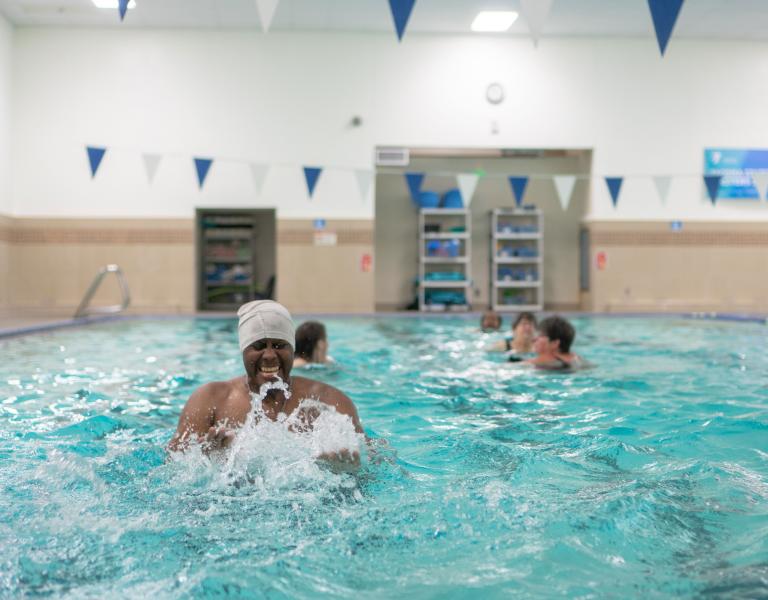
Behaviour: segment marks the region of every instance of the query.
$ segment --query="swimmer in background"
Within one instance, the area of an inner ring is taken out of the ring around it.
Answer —
[[[290,415],[298,410],[297,416],[310,429],[319,411],[302,409],[299,404],[306,399],[313,399],[334,408],[336,412],[349,417],[356,433],[364,434],[355,406],[349,397],[335,387],[304,377],[291,377],[291,370],[294,364],[295,333],[290,314],[286,308],[270,299],[245,303],[238,311],[238,334],[245,374],[226,381],[209,382],[198,388],[189,398],[180,415],[177,430],[167,446],[168,451],[186,451],[193,440],[199,443],[206,454],[230,447],[238,433],[244,435],[251,433],[241,429],[252,409],[252,394],[258,394],[263,385],[284,382],[288,391],[273,388],[267,392],[261,407],[266,418],[276,422],[279,414]],[[338,472],[358,468],[360,461],[359,452],[347,449],[317,456]]]
[[[502,324],[502,317],[496,312],[489,309],[482,314],[480,327],[482,331],[486,333],[500,330]]]
[[[307,321],[299,326],[296,330],[296,337],[295,355],[293,367],[304,367],[310,364],[325,364],[334,362],[327,354],[329,346],[327,338],[326,329],[323,323],[316,321]]]
[[[532,346],[537,355],[532,359],[527,360],[522,364],[528,364],[537,368],[553,370],[578,369],[587,365],[577,354],[571,352],[571,346],[575,337],[575,331],[572,325],[565,319],[559,316],[551,316],[541,321],[538,326],[538,333]]]
[[[537,324],[535,315],[529,312],[520,312],[512,325],[512,336],[499,341],[486,348],[486,351],[495,352],[506,352],[512,356],[522,354],[533,353],[533,344]]]

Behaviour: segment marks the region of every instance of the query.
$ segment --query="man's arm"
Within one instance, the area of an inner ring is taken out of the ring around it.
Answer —
[[[176,431],[167,447],[167,451],[185,451],[192,440],[208,442],[208,450],[229,445],[234,435],[223,427],[218,429],[214,428],[215,414],[215,401],[217,393],[221,393],[220,387],[224,384],[220,382],[212,382],[204,385],[197,389],[190,397],[181,413]]]

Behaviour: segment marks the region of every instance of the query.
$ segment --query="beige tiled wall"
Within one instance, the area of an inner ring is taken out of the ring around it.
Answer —
[[[129,219],[20,219],[0,218],[0,309],[18,314],[41,313],[68,316],[72,314],[100,267],[112,262],[120,265],[129,283],[132,312],[193,312],[195,304],[195,284],[194,221],[182,219],[133,220]],[[337,244],[332,246],[317,245],[312,221],[278,221],[277,274],[276,298],[297,312],[367,312],[373,309],[373,274],[360,268],[363,255],[372,255],[372,221],[329,221],[325,233],[336,233]],[[108,274],[93,302],[94,306],[118,303],[120,298],[116,279]]]
[[[6,309],[8,305],[9,301],[10,267],[10,243],[11,219],[0,214],[0,310]]]
[[[336,234],[337,244],[330,246],[316,245],[313,223],[308,220],[278,221],[277,298],[294,312],[372,312],[374,308],[373,293],[373,266],[367,271],[362,268],[364,255],[373,256],[373,223],[367,220],[346,220],[328,221],[324,233]]]
[[[131,288],[131,311],[191,312],[194,304],[194,277],[193,224],[191,220],[169,219],[147,221],[124,219],[119,220],[15,219],[11,230],[9,308],[70,313],[78,304],[100,267],[112,263],[119,264]],[[93,301],[93,305],[116,304],[121,300],[115,277],[108,274]]]
[[[594,222],[587,225],[590,235],[590,293],[587,308],[600,312],[641,311],[662,312],[693,311],[748,312],[768,313],[768,224],[736,223],[684,223],[681,232],[671,231],[668,223],[644,222]],[[604,269],[597,268],[597,255],[601,251],[606,257]]]

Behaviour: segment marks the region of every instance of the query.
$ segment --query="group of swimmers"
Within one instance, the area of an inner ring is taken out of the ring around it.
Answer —
[[[506,352],[509,362],[518,362],[539,368],[552,370],[561,369],[576,369],[584,366],[584,361],[570,349],[575,338],[575,331],[572,325],[564,318],[556,315],[548,317],[537,323],[535,315],[529,312],[520,312],[512,323],[511,335],[486,347],[487,352]],[[494,311],[488,310],[481,317],[481,328],[483,332],[492,332],[500,330],[502,326],[502,317]]]
[[[182,410],[176,431],[168,445],[169,452],[185,451],[194,443],[207,454],[223,451],[230,447],[251,413],[258,410],[258,417],[278,421],[296,413],[303,429],[310,429],[319,412],[303,407],[304,400],[312,400],[333,408],[337,413],[348,416],[356,432],[364,435],[355,405],[347,395],[333,386],[305,377],[291,376],[294,367],[329,361],[326,329],[322,323],[310,320],[295,330],[290,313],[285,307],[271,300],[258,300],[242,305],[238,311],[238,337],[245,373],[226,381],[206,383],[193,392]],[[507,352],[511,360],[517,359],[522,363],[545,369],[577,369],[583,361],[570,350],[575,334],[572,324],[560,316],[549,317],[538,323],[532,313],[521,313],[513,322],[511,338],[488,348]],[[315,457],[337,471],[355,469],[359,464],[359,451],[342,449]],[[480,327],[485,331],[497,331],[502,327],[499,314],[488,312],[483,315]],[[255,406],[256,398],[261,398],[259,406]]]

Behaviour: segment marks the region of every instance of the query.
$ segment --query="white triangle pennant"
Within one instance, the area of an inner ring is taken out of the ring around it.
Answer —
[[[472,201],[475,190],[479,180],[479,176],[474,173],[463,173],[461,174],[457,174],[456,178],[459,189],[466,208],[468,208]]]
[[[373,171],[368,169],[356,169],[355,174],[360,192],[361,200],[365,203],[368,198],[369,192],[373,182]]]
[[[255,0],[263,31],[267,33],[270,28],[279,0]]]
[[[155,154],[150,154],[144,153],[143,158],[145,170],[147,177],[149,183],[152,183],[158,170],[159,164],[161,160],[161,155]]]
[[[547,20],[554,0],[520,0],[520,11],[528,23],[532,38],[535,46],[537,46],[543,27]]]
[[[554,176],[553,179],[563,211],[567,210],[570,202],[573,189],[576,181],[576,177],[571,175],[564,176]]]
[[[269,170],[269,166],[263,164],[251,163],[250,166],[256,194],[260,196],[263,188],[266,177]]]
[[[672,177],[670,176],[654,176],[653,180],[662,205],[666,205],[667,199],[671,185]]]
[[[766,190],[768,189],[768,171],[762,170],[760,171],[749,171],[749,174],[758,192],[759,199],[764,200],[768,200],[768,194]]]

